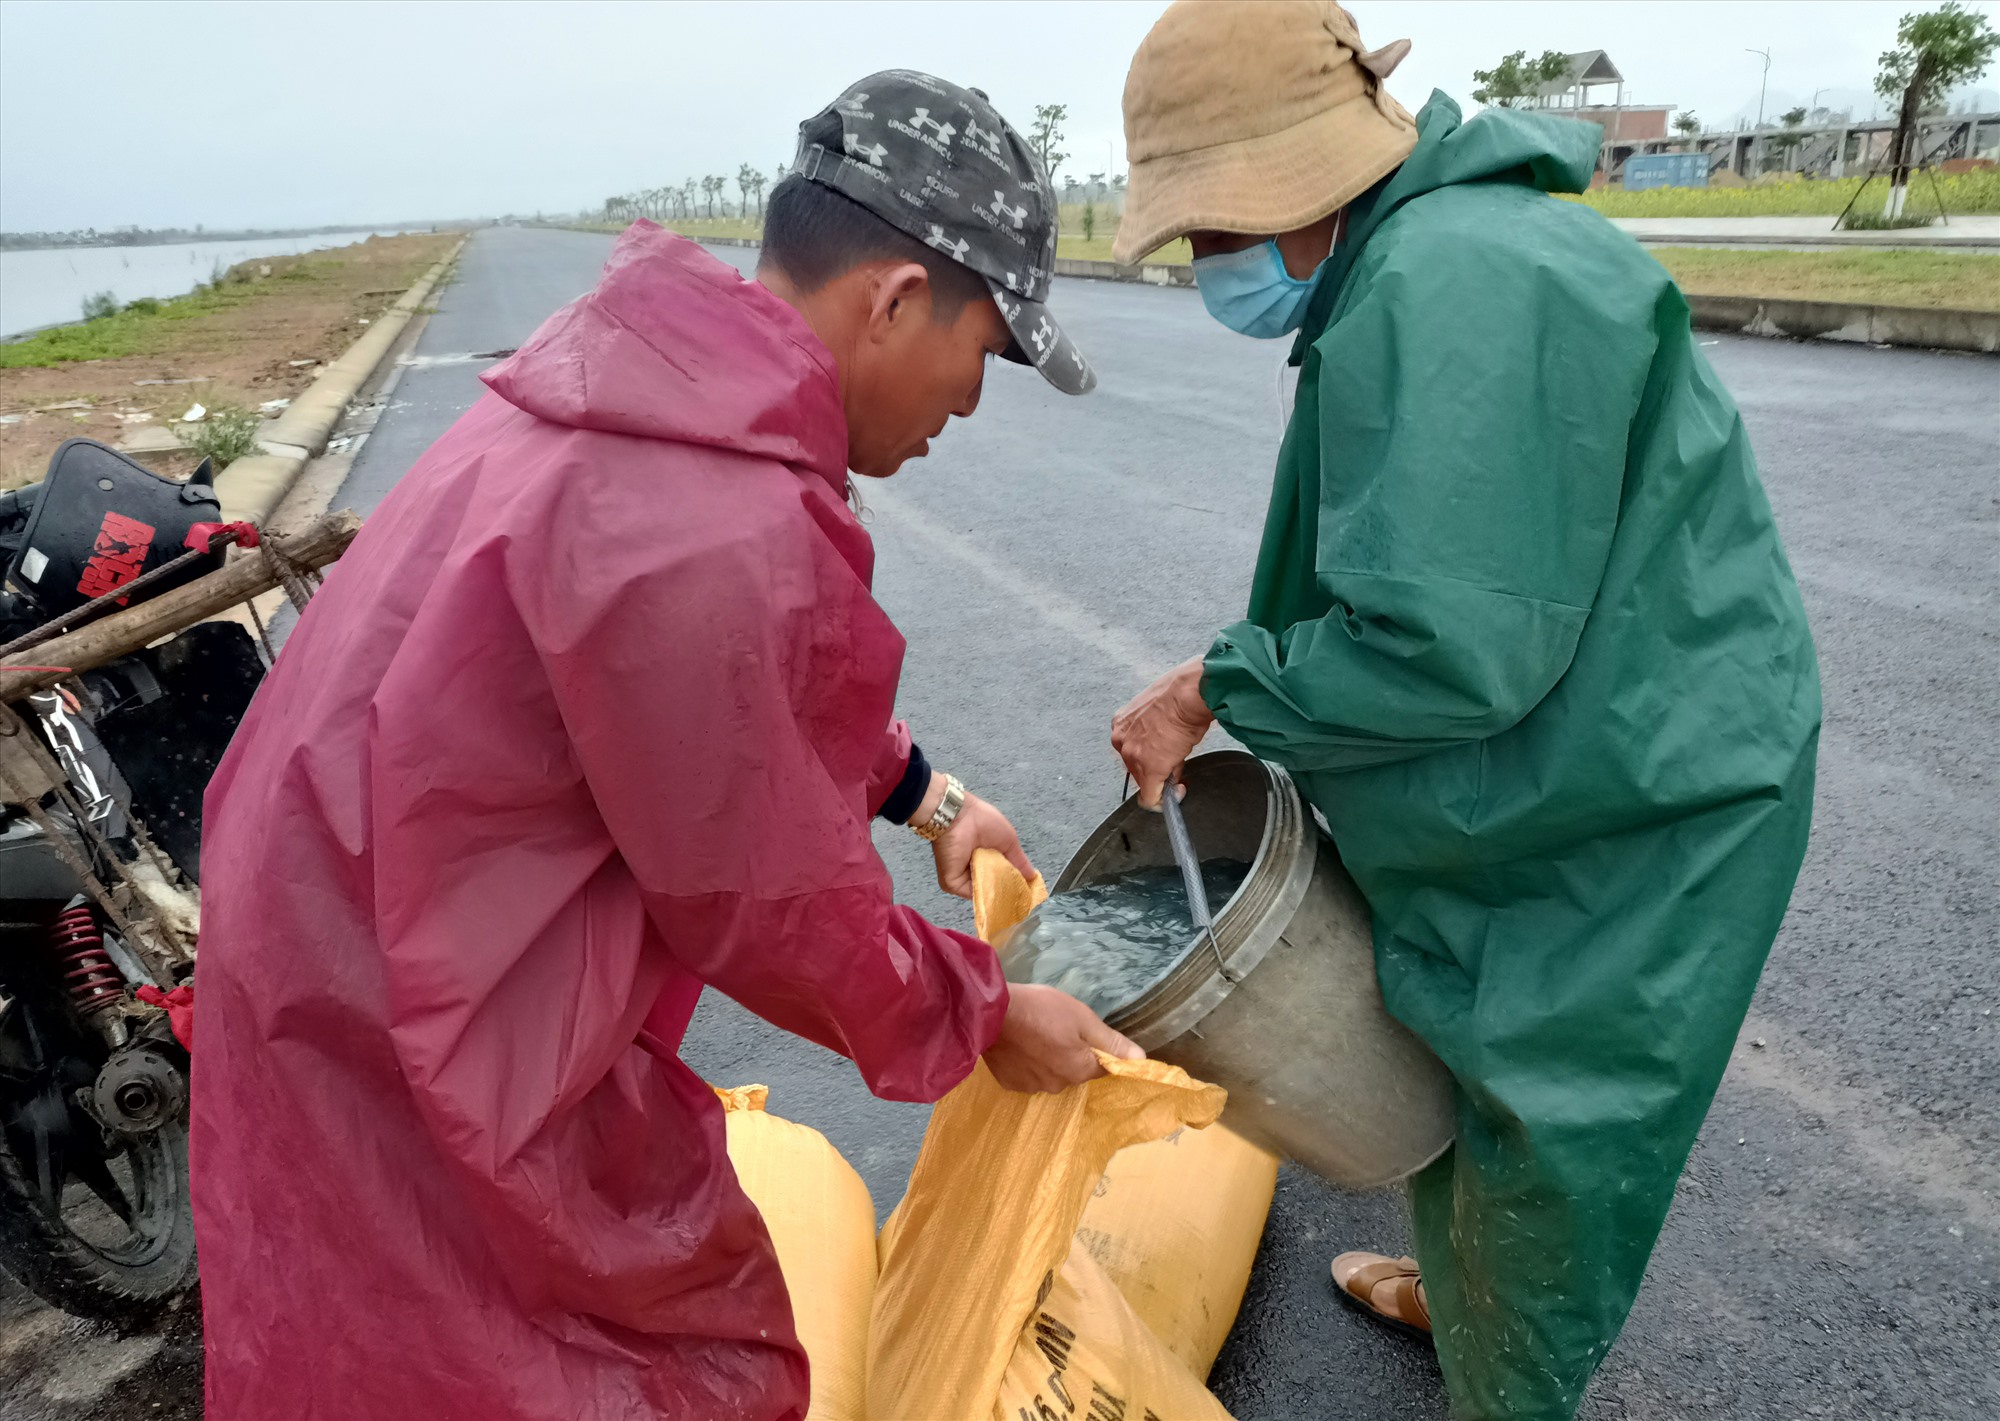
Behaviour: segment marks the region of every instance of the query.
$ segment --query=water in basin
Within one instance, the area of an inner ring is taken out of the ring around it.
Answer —
[[[1102,1017],[1131,1002],[1189,949],[1194,932],[1181,873],[1173,866],[1138,869],[1063,892],[1047,900],[997,943],[1009,980],[1053,985],[1082,1000]],[[1211,914],[1218,914],[1247,877],[1251,865],[1234,859],[1211,859],[1201,865]]]

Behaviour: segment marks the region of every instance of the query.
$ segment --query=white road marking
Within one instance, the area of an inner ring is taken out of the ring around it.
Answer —
[[[1873,1094],[1838,1084],[1843,1069],[1838,1057],[1803,1043],[1796,1032],[1754,1012],[1746,1020],[1730,1063],[1727,1082],[1779,1094],[1801,1112],[1818,1117],[1850,1146],[1856,1159],[1884,1178],[1901,1182],[1935,1205],[1963,1213],[1989,1229],[2000,1221],[1993,1177],[1967,1145],[1945,1131],[1920,1120],[1892,1126],[1869,1119],[1882,1115],[1883,1105]],[[1768,1047],[1755,1049],[1748,1042],[1764,1038]]]
[[[1028,608],[1052,627],[1093,648],[1146,684],[1185,658],[1153,647],[1128,629],[1104,620],[1087,607],[1029,578],[969,538],[938,523],[886,489],[870,487],[867,492],[867,502],[912,537],[969,568],[999,590]]]

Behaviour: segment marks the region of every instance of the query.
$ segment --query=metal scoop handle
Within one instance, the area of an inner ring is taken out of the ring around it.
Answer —
[[[1170,782],[1163,787],[1161,805],[1174,858],[1183,878],[1193,926],[1199,931],[1211,928],[1212,918],[1202,878],[1200,863],[1193,847],[1175,785]]]
[[[1221,974],[1232,983],[1238,980],[1225,961],[1213,930],[1212,916],[1202,877],[1200,861],[1195,851],[1178,796],[1178,786],[1170,781],[1162,789],[1161,808],[1174,858],[1183,878],[1192,923],[1197,932],[1207,938]]]

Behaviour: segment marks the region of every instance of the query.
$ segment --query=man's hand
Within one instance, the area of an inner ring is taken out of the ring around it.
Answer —
[[[1138,789],[1141,805],[1152,810],[1158,807],[1162,787],[1178,772],[1189,754],[1202,739],[1215,719],[1201,696],[1202,660],[1198,656],[1172,669],[1131,700],[1113,717],[1112,745],[1124,761]]]
[[[971,862],[974,850],[984,847],[998,851],[1027,879],[1032,880],[1037,872],[1021,848],[1017,832],[1006,817],[991,804],[968,791],[954,823],[932,844],[938,883],[944,891],[967,900],[973,896]],[[935,772],[931,789],[909,822],[913,825],[927,823],[945,793],[945,775]]]
[[[1011,984],[1007,1013],[999,1036],[983,1058],[999,1084],[1012,1091],[1053,1093],[1104,1074],[1093,1053],[1093,1048],[1124,1059],[1142,1059],[1144,1054],[1138,1046],[1104,1024],[1088,1006],[1054,987],[1029,984]]]

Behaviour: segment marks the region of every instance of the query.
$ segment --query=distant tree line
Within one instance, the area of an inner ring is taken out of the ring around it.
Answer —
[[[604,198],[601,211],[605,222],[626,223],[642,218],[664,222],[731,215],[728,194],[731,180],[720,173],[686,178],[682,182]],[[1067,105],[1049,104],[1035,107],[1035,121],[1027,142],[1052,181],[1069,156],[1062,148]],[[790,164],[780,164],[768,175],[747,162],[739,165],[734,181],[737,195],[735,217],[762,219],[764,192],[790,172]],[[1086,186],[1070,178],[1063,189],[1065,201],[1072,200],[1080,190],[1085,202],[1102,201],[1113,191],[1123,191],[1124,177],[1116,177],[1107,186],[1105,173],[1092,174]]]
[[[731,179],[719,174],[685,178],[678,184],[640,190],[603,199],[602,214],[606,222],[629,222],[643,218],[662,222],[731,215],[728,195]],[[737,190],[736,217],[762,219],[764,195],[768,187],[782,180],[790,168],[786,163],[778,165],[768,174],[746,162],[740,165],[733,181]]]

